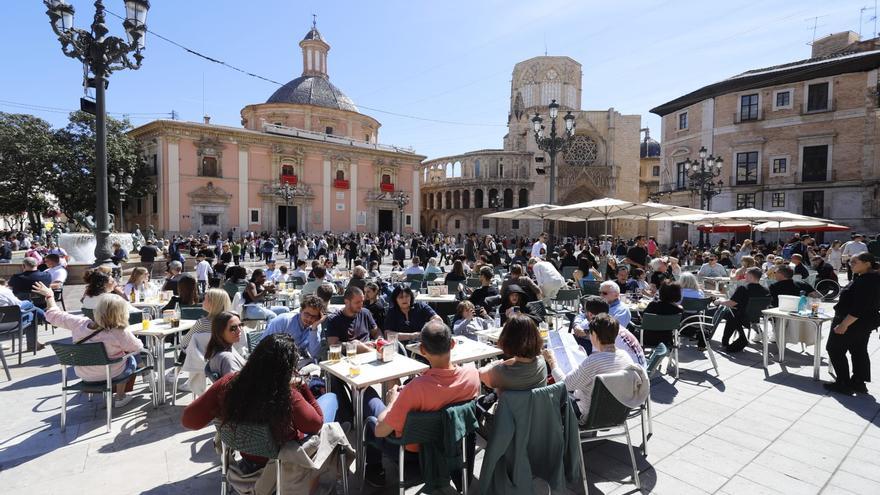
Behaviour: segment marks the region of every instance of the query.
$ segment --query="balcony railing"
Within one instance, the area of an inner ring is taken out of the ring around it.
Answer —
[[[288,175],[282,174],[280,178],[281,183],[284,184],[296,185],[298,183],[298,179],[297,175]]]
[[[333,183],[333,187],[337,189],[349,189],[349,182],[348,180],[340,179],[335,179]]]
[[[380,189],[383,193],[384,192],[390,193],[395,191],[395,188],[393,183],[383,183],[381,184],[380,185]]]

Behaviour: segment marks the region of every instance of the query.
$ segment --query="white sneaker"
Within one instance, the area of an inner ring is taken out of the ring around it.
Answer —
[[[130,403],[130,402],[134,400],[134,395],[127,395],[122,399],[118,399],[114,400],[114,407],[117,408],[123,407]]]
[[[165,376],[164,378],[166,383],[170,385],[172,385],[174,381],[175,375],[175,369],[170,369],[165,372]]]

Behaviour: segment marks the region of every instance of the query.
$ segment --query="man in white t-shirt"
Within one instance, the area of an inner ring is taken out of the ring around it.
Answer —
[[[549,306],[551,300],[554,299],[559,290],[566,285],[565,279],[552,263],[546,261],[542,261],[536,257],[532,257],[529,261],[528,265],[532,270],[537,285],[541,290],[544,296],[543,300],[545,305]]]
[[[213,271],[209,262],[206,260],[204,255],[200,253],[197,257],[198,262],[195,268],[196,276],[200,291],[204,294],[207,288],[209,279],[213,275]]]
[[[60,287],[65,283],[68,275],[67,270],[61,265],[60,256],[53,253],[54,254],[49,254],[44,258],[44,262],[47,266],[46,272],[51,274],[52,278],[52,287]]]
[[[847,268],[847,272],[848,280],[852,280],[853,277],[851,268],[848,261],[852,257],[864,252],[868,251],[867,246],[864,242],[864,236],[858,233],[852,234],[852,240],[845,243],[842,248],[842,259]]]
[[[547,254],[547,247],[546,243],[547,235],[546,233],[541,233],[537,241],[532,245],[531,254],[531,258],[537,258],[544,259]],[[543,248],[544,253],[540,253]]]

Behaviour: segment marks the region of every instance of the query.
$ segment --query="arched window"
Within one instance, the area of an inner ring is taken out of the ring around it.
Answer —
[[[390,174],[383,174],[381,178],[381,183],[384,184],[389,184],[391,183],[391,179]]]
[[[461,198],[460,191],[456,190],[453,194],[453,205],[454,209],[460,209],[461,207]]]
[[[285,165],[282,165],[282,170],[281,174],[284,175],[295,175],[294,167],[295,166],[287,164],[283,164]]]
[[[474,163],[474,177],[478,178],[481,177],[481,166],[480,159],[476,159]]]
[[[495,203],[497,202],[498,194],[498,190],[493,188],[489,190],[488,201],[487,207],[488,207],[492,208]]]
[[[446,177],[449,178],[453,177],[453,167],[452,163],[447,163],[446,166]]]
[[[456,161],[453,166],[453,177],[462,177],[461,163],[458,161]]]
[[[504,190],[503,204],[504,208],[513,208],[513,197],[514,195],[512,189],[508,188]]]
[[[345,180],[345,172],[342,170],[337,170],[336,173],[336,180]]]
[[[474,195],[474,207],[477,208],[483,208],[484,206],[483,190],[481,189],[476,189]]]
[[[451,191],[447,191],[445,194],[445,199],[446,209],[451,209],[452,207],[452,195]]]
[[[443,209],[442,197],[442,193],[437,192],[436,197],[436,209],[441,210],[439,209]]]
[[[467,209],[471,208],[470,207],[470,191],[466,190],[465,189],[462,193],[462,208]]]
[[[528,206],[528,190],[524,188],[519,190],[519,206],[520,208]]]
[[[428,194],[428,202],[427,200],[428,209],[433,210],[434,208],[434,195],[432,194]]]

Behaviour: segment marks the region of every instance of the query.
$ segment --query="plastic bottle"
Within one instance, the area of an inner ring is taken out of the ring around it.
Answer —
[[[808,303],[805,291],[801,291],[800,294],[800,298],[799,298],[797,311],[802,314],[806,312],[808,308]]]

